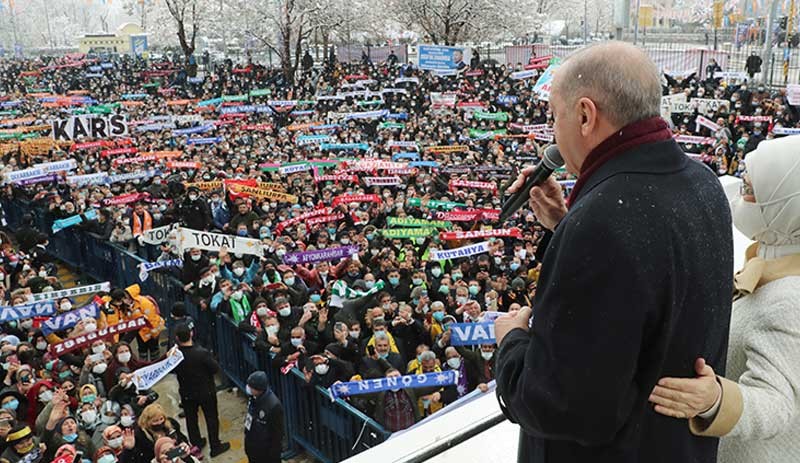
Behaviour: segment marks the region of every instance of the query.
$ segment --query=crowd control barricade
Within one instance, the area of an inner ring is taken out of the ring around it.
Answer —
[[[175,302],[184,301],[188,313],[195,321],[198,341],[216,353],[222,370],[234,385],[244,391],[247,377],[254,371],[262,370],[267,373],[271,387],[283,403],[286,434],[284,458],[304,450],[322,462],[338,462],[385,441],[391,435],[381,425],[342,399],[332,401],[328,391],[318,386],[312,387],[306,382],[303,372],[296,367],[284,374],[272,361],[274,354],[257,351],[252,334],[241,332],[232,319],[225,315],[206,310],[201,310],[191,296],[185,294],[182,282],[168,272],[153,271],[143,283],[139,278],[139,264],[147,261],[139,256],[158,255],[152,250],[139,249],[134,253],[73,226],[52,234],[51,225],[44,210],[32,208],[32,204],[21,200],[3,200],[2,205],[8,225],[8,232],[13,234],[19,226],[25,213],[32,213],[37,230],[48,232],[49,238],[48,252],[77,271],[96,281],[110,281],[113,287],[126,287],[135,283],[141,284],[142,294],[151,296],[156,300],[167,323],[171,324],[170,311]]]

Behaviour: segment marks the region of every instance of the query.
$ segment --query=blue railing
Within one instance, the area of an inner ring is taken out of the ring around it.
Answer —
[[[215,351],[222,369],[231,382],[243,390],[248,376],[253,371],[262,370],[267,373],[271,386],[283,403],[287,438],[284,445],[284,458],[288,457],[303,449],[324,463],[341,461],[386,440],[390,434],[381,425],[341,399],[332,401],[326,389],[308,386],[302,372],[295,367],[285,374],[271,364],[272,354],[255,350],[253,335],[239,331],[235,323],[227,316],[201,310],[184,292],[182,282],[167,273],[152,272],[145,282],[138,281],[138,264],[147,261],[138,255],[93,235],[74,228],[68,228],[50,235],[48,250],[52,255],[94,281],[110,281],[112,286],[123,287],[139,283],[143,293],[155,298],[168,325],[172,322],[169,312],[176,301],[184,301],[189,315],[196,320],[197,338],[204,345]],[[33,209],[30,204],[17,200],[2,202],[10,230],[19,227],[23,213],[33,214],[37,229],[50,232],[50,226],[42,210]],[[137,250],[143,256],[155,256],[154,249],[150,247]]]

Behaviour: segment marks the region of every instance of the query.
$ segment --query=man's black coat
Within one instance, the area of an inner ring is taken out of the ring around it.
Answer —
[[[716,462],[718,439],[691,436],[687,422],[657,414],[647,399],[658,379],[664,376],[693,377],[695,359],[702,356],[719,373],[724,375],[732,291],[732,231],[729,207],[720,183],[708,169],[684,155],[673,140],[640,146],[607,161],[590,177],[555,231],[546,251],[534,304],[531,334],[519,329],[512,330],[501,344],[496,358],[497,392],[509,418],[522,426],[519,460],[526,462],[603,463]]]

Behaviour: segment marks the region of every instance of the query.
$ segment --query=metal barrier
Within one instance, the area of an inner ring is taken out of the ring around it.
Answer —
[[[283,457],[288,458],[302,448],[319,460],[326,462],[340,461],[385,441],[390,434],[381,425],[341,399],[332,401],[327,391],[319,386],[313,388],[306,383],[303,373],[295,367],[285,375],[272,364],[273,354],[256,351],[252,334],[240,332],[236,324],[228,316],[201,310],[192,298],[184,293],[183,283],[167,273],[151,272],[146,282],[139,282],[137,265],[145,261],[142,257],[76,228],[67,228],[54,234],[50,232],[51,226],[42,210],[35,210],[29,202],[4,200],[2,206],[11,230],[19,227],[24,213],[33,214],[36,228],[50,234],[48,250],[53,256],[96,281],[110,281],[113,287],[124,287],[139,283],[143,293],[152,296],[159,304],[163,316],[172,329],[170,311],[175,302],[183,301],[190,316],[195,320],[198,341],[215,352],[222,370],[232,383],[244,391],[247,378],[252,371],[262,370],[267,373],[271,386],[284,405],[286,436]],[[153,249],[141,251],[141,255],[152,255]]]

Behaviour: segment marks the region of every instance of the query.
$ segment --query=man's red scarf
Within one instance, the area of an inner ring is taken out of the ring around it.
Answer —
[[[567,202],[569,207],[574,202],[583,186],[594,173],[604,164],[614,158],[632,149],[641,145],[668,140],[672,138],[672,134],[663,118],[656,116],[651,118],[638,121],[631,123],[609,137],[592,150],[581,167],[579,177],[574,186]]]

